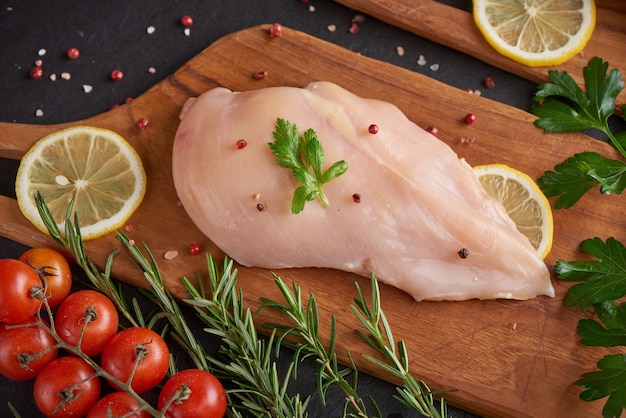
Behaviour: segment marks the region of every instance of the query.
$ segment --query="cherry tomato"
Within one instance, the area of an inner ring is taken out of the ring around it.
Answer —
[[[33,379],[43,367],[55,359],[58,353],[58,349],[50,349],[56,345],[56,341],[53,336],[40,326],[36,324],[37,319],[32,317],[20,324],[14,325],[0,324],[0,374],[11,379],[18,380],[26,380]],[[28,324],[28,326],[19,326]]]
[[[224,416],[227,406],[227,400],[224,388],[219,380],[213,375],[206,371],[198,369],[189,369],[178,372],[168,379],[165,383],[159,395],[158,402],[158,409],[163,412],[162,410],[171,399],[175,396],[177,391],[182,390],[187,390],[190,392],[186,398],[181,401],[174,401],[170,403],[165,412],[164,416],[168,418],[220,418]]]
[[[94,356],[100,354],[106,345],[118,331],[119,319],[117,311],[113,303],[102,293],[92,290],[80,290],[71,294],[62,302],[57,311],[55,329],[62,340],[71,345],[76,346],[84,326],[85,328],[80,347],[83,352],[89,356]]]
[[[36,297],[34,293],[43,291],[43,284],[38,274],[29,266],[24,262],[14,259],[2,259],[0,262],[0,322],[11,324],[21,322],[33,316],[39,309],[41,305],[41,300]]]
[[[131,395],[126,392],[114,392],[105,396],[95,403],[90,409],[87,415],[87,418],[116,418],[120,417],[129,418],[148,418],[152,415],[145,411],[139,411],[132,413],[141,407],[138,401],[134,399]]]
[[[111,339],[102,352],[101,363],[102,368],[123,382],[127,382],[136,362],[138,363],[132,379],[131,386],[136,393],[141,394],[151,389],[162,380],[168,371],[169,363],[169,350],[167,344],[159,334],[147,328],[139,327],[133,327],[121,331]]]
[[[44,273],[44,278],[46,282],[46,294],[48,303],[50,307],[57,307],[61,302],[70,292],[72,284],[72,275],[70,267],[67,261],[63,255],[54,249],[44,247],[30,248],[18,258],[36,269],[42,269]]]
[[[80,358],[72,356],[58,357],[42,369],[35,379],[33,390],[34,399],[37,406],[42,413],[50,418],[80,417],[85,415],[94,403],[99,399],[101,387],[99,379],[95,374],[94,369],[86,362]]]

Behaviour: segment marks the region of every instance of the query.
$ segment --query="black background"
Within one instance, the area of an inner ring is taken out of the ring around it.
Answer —
[[[350,34],[348,29],[357,12],[328,0],[228,0],[140,1],[0,0],[0,121],[35,124],[52,124],[82,119],[107,111],[113,104],[121,104],[129,97],[136,97],[167,76],[219,38],[235,31],[259,24],[278,22],[369,56],[401,66],[463,89],[479,89],[484,96],[527,110],[537,87],[532,83],[501,71],[461,53],[438,45],[368,17],[360,25],[360,33]],[[14,382],[0,377],[0,417],[11,416],[6,402],[11,401],[23,417],[34,417],[39,414],[31,397],[32,382]],[[394,387],[377,379],[363,376],[359,393],[374,395],[382,408],[383,416],[391,418],[414,416],[392,399]],[[18,162],[0,158],[0,194],[14,197],[14,183]],[[343,401],[338,391],[331,390],[325,409],[316,398],[309,409],[310,417],[337,416]],[[293,390],[308,394],[314,390],[314,366],[307,362],[301,369]],[[27,249],[23,245],[0,238],[0,258],[17,257]],[[28,75],[36,60],[42,60],[45,75],[36,81]],[[190,15],[194,21],[187,37],[179,20],[184,15]],[[447,3],[467,10],[471,9],[471,0],[447,1]],[[68,59],[65,52],[72,47],[79,48],[81,55],[76,61]],[[118,82],[112,82],[109,75],[113,69],[123,70],[124,78]],[[494,77],[496,88],[486,89],[482,83],[486,76]],[[450,407],[451,417],[474,417],[468,413]],[[427,60],[426,66],[417,64],[421,54]],[[90,94],[84,91],[83,85],[93,86]],[[130,295],[137,295],[133,288],[124,287]],[[72,77],[68,80],[60,78],[65,71]],[[397,54],[397,46],[404,48],[404,55]],[[151,25],[156,29],[151,35],[146,31]],[[286,364],[290,353],[286,352],[282,365]],[[188,315],[198,330],[202,327]],[[330,31],[328,25],[335,25],[336,31]],[[56,82],[50,79],[51,74],[56,74]],[[431,64],[438,64],[438,69],[431,68]],[[45,55],[38,55],[45,48]]]

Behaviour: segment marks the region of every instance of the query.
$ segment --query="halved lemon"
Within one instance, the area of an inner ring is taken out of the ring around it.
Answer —
[[[516,225],[518,230],[527,237],[543,259],[551,251],[553,236],[553,220],[551,208],[549,202],[534,180],[524,173],[503,164],[490,164],[473,167],[481,184],[487,193],[503,204],[507,212]]]
[[[589,40],[595,27],[596,11],[594,0],[473,0],[473,15],[475,23],[489,44],[501,54],[517,62],[530,66],[546,66],[557,65],[566,61],[581,51]]]
[[[75,197],[74,210],[77,214],[83,240],[97,238],[117,229],[124,225],[141,203],[146,189],[146,177],[140,157],[129,143],[122,137],[113,131],[89,126],[76,126],[51,133],[38,141],[23,157],[17,172],[16,187],[16,194],[20,210],[36,227],[45,232],[46,228],[38,212],[34,197],[37,191],[42,194],[59,228],[63,233],[66,215],[71,199]]]

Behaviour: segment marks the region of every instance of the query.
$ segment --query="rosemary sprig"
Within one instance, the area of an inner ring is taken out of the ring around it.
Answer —
[[[442,397],[439,403],[439,410],[435,406],[434,396],[448,392],[440,391],[434,392],[422,381],[417,381],[411,374],[409,370],[409,359],[404,341],[399,341],[396,348],[392,331],[380,304],[380,293],[378,283],[373,274],[371,280],[372,293],[371,308],[367,307],[367,303],[359,284],[355,283],[359,297],[354,299],[356,306],[351,305],[352,310],[366,330],[367,334],[359,332],[360,336],[372,347],[382,354],[387,361],[386,363],[368,354],[364,354],[365,358],[382,369],[403,380],[405,386],[396,389],[400,395],[394,397],[409,408],[427,417],[438,418],[447,418],[447,404]]]
[[[147,297],[157,304],[170,326],[170,331],[169,335],[183,348],[197,368],[213,372],[206,358],[204,347],[200,344],[188,325],[178,304],[172,295],[166,292],[164,285],[163,279],[158,266],[154,257],[145,243],[142,244],[147,255],[144,255],[138,246],[131,241],[127,234],[122,231],[117,231],[116,235],[129,252],[131,258],[143,274],[150,286],[150,292],[143,292]]]
[[[344,412],[351,409],[352,413],[348,416],[362,417],[369,417],[365,403],[357,391],[358,372],[352,360],[350,369],[340,368],[335,350],[336,340],[336,317],[332,314],[329,348],[325,348],[318,338],[319,320],[317,304],[314,294],[309,294],[309,299],[305,307],[302,300],[300,287],[293,283],[291,290],[280,277],[274,274],[274,282],[281,292],[286,301],[286,305],[266,298],[261,298],[263,304],[261,309],[270,308],[276,309],[289,318],[293,325],[289,326],[277,324],[266,324],[267,327],[280,331],[279,343],[292,346],[295,350],[296,364],[299,358],[303,359],[314,356],[320,367],[317,373],[317,387],[321,400],[324,405],[327,390],[334,385],[338,386],[345,396]],[[290,335],[294,337],[299,341],[295,344],[291,344],[284,338]],[[347,376],[353,374],[352,382],[347,381]],[[381,416],[374,401],[373,406],[378,412],[377,417]]]
[[[221,358],[209,358],[220,372],[222,378],[230,381],[236,388],[227,390],[232,408],[236,408],[254,416],[261,417],[294,418],[307,416],[306,409],[311,396],[301,399],[299,393],[291,397],[287,392],[287,387],[295,366],[291,363],[281,382],[277,369],[277,363],[270,357],[276,346],[275,334],[271,334],[268,340],[259,338],[250,308],[244,308],[242,292],[236,289],[238,273],[233,267],[233,262],[226,256],[224,260],[221,274],[214,259],[207,253],[208,277],[208,295],[205,291],[200,277],[196,288],[186,277],[183,280],[192,299],[185,301],[196,308],[198,316],[207,326],[205,331],[222,338],[222,343],[219,352]]]
[[[61,233],[41,193],[37,192],[35,196],[35,200],[39,214],[51,237],[60,245],[70,251],[79,267],[81,267],[92,286],[106,295],[116,306],[132,326],[139,326],[136,320],[132,315],[121,289],[114,284],[111,278],[112,265],[115,257],[120,251],[116,250],[110,252],[106,261],[104,271],[101,271],[86,253],[84,248],[78,220],[78,215],[76,212],[72,217],[74,202],[74,198],[70,203],[66,212],[65,235]]]

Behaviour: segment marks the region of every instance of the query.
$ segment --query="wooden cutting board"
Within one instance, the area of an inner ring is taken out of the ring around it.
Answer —
[[[137,225],[130,237],[147,243],[159,261],[169,291],[180,298],[186,297],[179,276],[195,277],[196,269],[205,270],[204,257],[189,255],[188,245],[195,242],[219,258],[223,254],[195,228],[178,204],[171,176],[171,148],[183,101],[219,85],[239,91],[277,85],[302,86],[314,80],[331,80],[359,95],[393,102],[420,126],[439,126],[439,137],[471,164],[506,163],[536,177],[574,153],[592,149],[611,157],[618,157],[610,146],[582,135],[548,135],[533,126],[530,114],[448,86],[412,72],[362,56],[286,27],[281,38],[269,38],[266,25],[234,33],[216,42],[177,71],[131,103],[89,119],[51,126],[0,123],[0,156],[18,159],[42,135],[69,125],[86,124],[112,129],[127,138],[142,156],[148,176],[148,187],[144,202],[131,219]],[[583,347],[577,344],[576,325],[581,313],[563,307],[562,300],[568,285],[555,280],[557,298],[542,297],[527,301],[415,302],[401,291],[382,285],[382,306],[389,319],[397,340],[406,340],[414,375],[425,380],[432,389],[458,389],[446,396],[451,403],[484,416],[547,417],[600,416],[601,404],[577,401],[581,389],[570,384],[584,372],[592,370],[606,350]],[[355,275],[327,269],[294,269],[275,272],[289,282],[293,280],[303,287],[303,295],[314,291],[320,308],[321,338],[327,343],[331,313],[338,316],[338,351],[345,362],[344,350],[349,349],[361,370],[388,380],[392,379],[360,358],[361,353],[372,351],[352,332],[359,326],[349,307],[355,294],[355,280],[369,293],[369,280]],[[555,244],[546,262],[551,266],[558,258],[571,259],[582,257],[578,250],[580,240],[596,236],[626,240],[624,221],[613,213],[623,213],[623,198],[592,193],[570,210],[555,212]],[[0,235],[31,246],[50,245],[50,239],[32,227],[22,216],[13,198],[0,198]],[[273,285],[270,271],[252,268],[239,268],[241,288],[250,307],[256,309],[262,296],[280,300],[280,295]],[[145,286],[143,278],[123,254],[114,262],[115,277],[138,286]],[[110,250],[121,247],[112,234],[86,244],[88,253],[101,265]],[[258,323],[278,320],[271,311],[258,315]],[[471,127],[461,121],[469,110],[478,116]],[[160,258],[167,250],[178,250],[180,255],[170,261]],[[264,81],[253,78],[254,71],[265,69],[270,74]],[[137,129],[135,122],[144,116],[150,123],[146,130]]]
[[[609,69],[617,68],[626,75],[626,5],[623,0],[596,0],[597,14],[596,26],[593,35],[582,52],[564,63],[554,67],[530,67],[520,64],[501,55],[487,43],[474,23],[472,13],[432,0],[334,0],[339,3],[435,42],[463,52],[489,64],[518,75],[536,83],[548,81],[548,70],[567,71],[580,85],[584,85],[582,71],[591,57],[598,56],[609,63]],[[626,89],[618,97],[618,109],[626,102]]]

